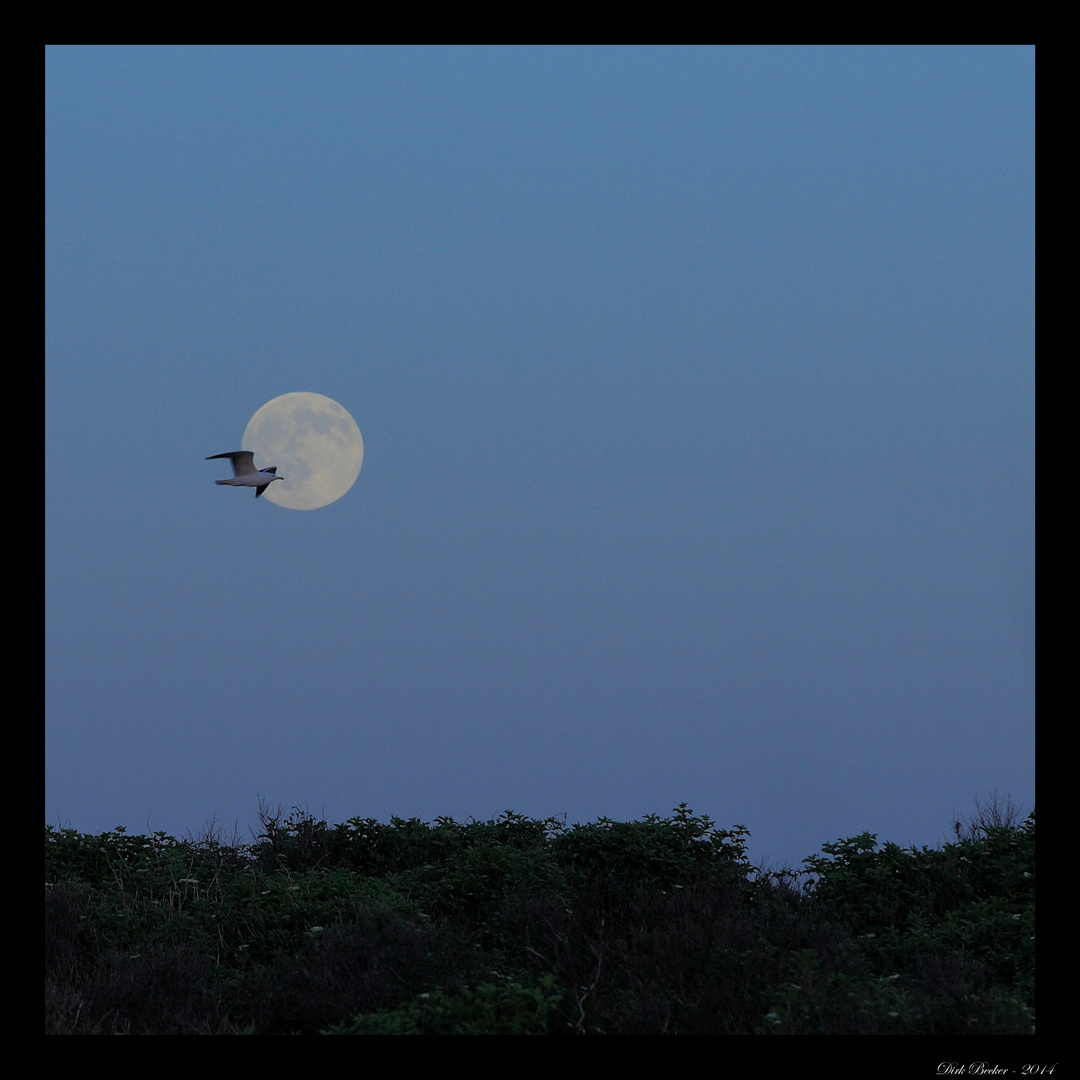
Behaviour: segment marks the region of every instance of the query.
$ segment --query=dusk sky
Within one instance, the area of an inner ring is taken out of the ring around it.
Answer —
[[[902,844],[936,844],[990,792],[1034,805],[1034,50],[1030,48],[574,48],[62,47],[46,50],[47,822],[87,830],[198,832],[210,818],[250,836],[260,798],[328,817],[489,818],[505,810],[571,822],[669,813],[681,801],[725,827],[747,825],[753,858],[794,865],[827,842],[868,830]],[[294,511],[215,482],[230,470],[207,456],[240,449],[246,423],[266,401],[294,390],[329,395],[353,415],[366,450],[356,486],[324,509]]]

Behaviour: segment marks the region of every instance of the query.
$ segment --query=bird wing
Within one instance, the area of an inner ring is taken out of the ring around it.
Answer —
[[[254,468],[253,451],[237,451],[210,456],[206,460],[229,458],[232,464],[234,476],[242,476],[254,474],[258,471]]]

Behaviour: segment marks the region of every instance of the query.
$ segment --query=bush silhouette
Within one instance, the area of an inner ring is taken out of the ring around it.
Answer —
[[[1026,1034],[1034,1032],[1034,811],[1025,816],[993,799],[939,848],[902,848],[867,833],[827,844],[798,871],[757,870],[746,858],[746,828],[720,829],[682,804],[671,816],[569,825],[509,813],[485,822],[353,819],[333,826],[305,812],[261,809],[262,832],[248,845],[210,828],[198,839],[132,835],[121,828],[96,836],[46,827],[46,1033],[480,1034]]]

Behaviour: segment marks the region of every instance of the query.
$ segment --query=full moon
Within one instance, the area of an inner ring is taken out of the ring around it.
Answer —
[[[364,450],[361,433],[351,414],[339,403],[324,395],[308,392],[293,392],[276,397],[262,406],[249,420],[243,439],[243,448],[253,450],[259,468],[276,467],[283,480],[269,485],[264,493],[266,499],[282,507],[297,510],[311,510],[323,507],[341,498],[355,483],[362,465]]]

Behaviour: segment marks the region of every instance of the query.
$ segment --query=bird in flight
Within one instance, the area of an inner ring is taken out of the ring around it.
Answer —
[[[276,475],[276,467],[259,470],[255,469],[252,451],[236,451],[206,457],[206,461],[224,458],[230,459],[234,474],[232,478],[215,481],[217,485],[223,485],[241,487],[254,487],[256,498],[260,497],[272,481],[285,479]]]

